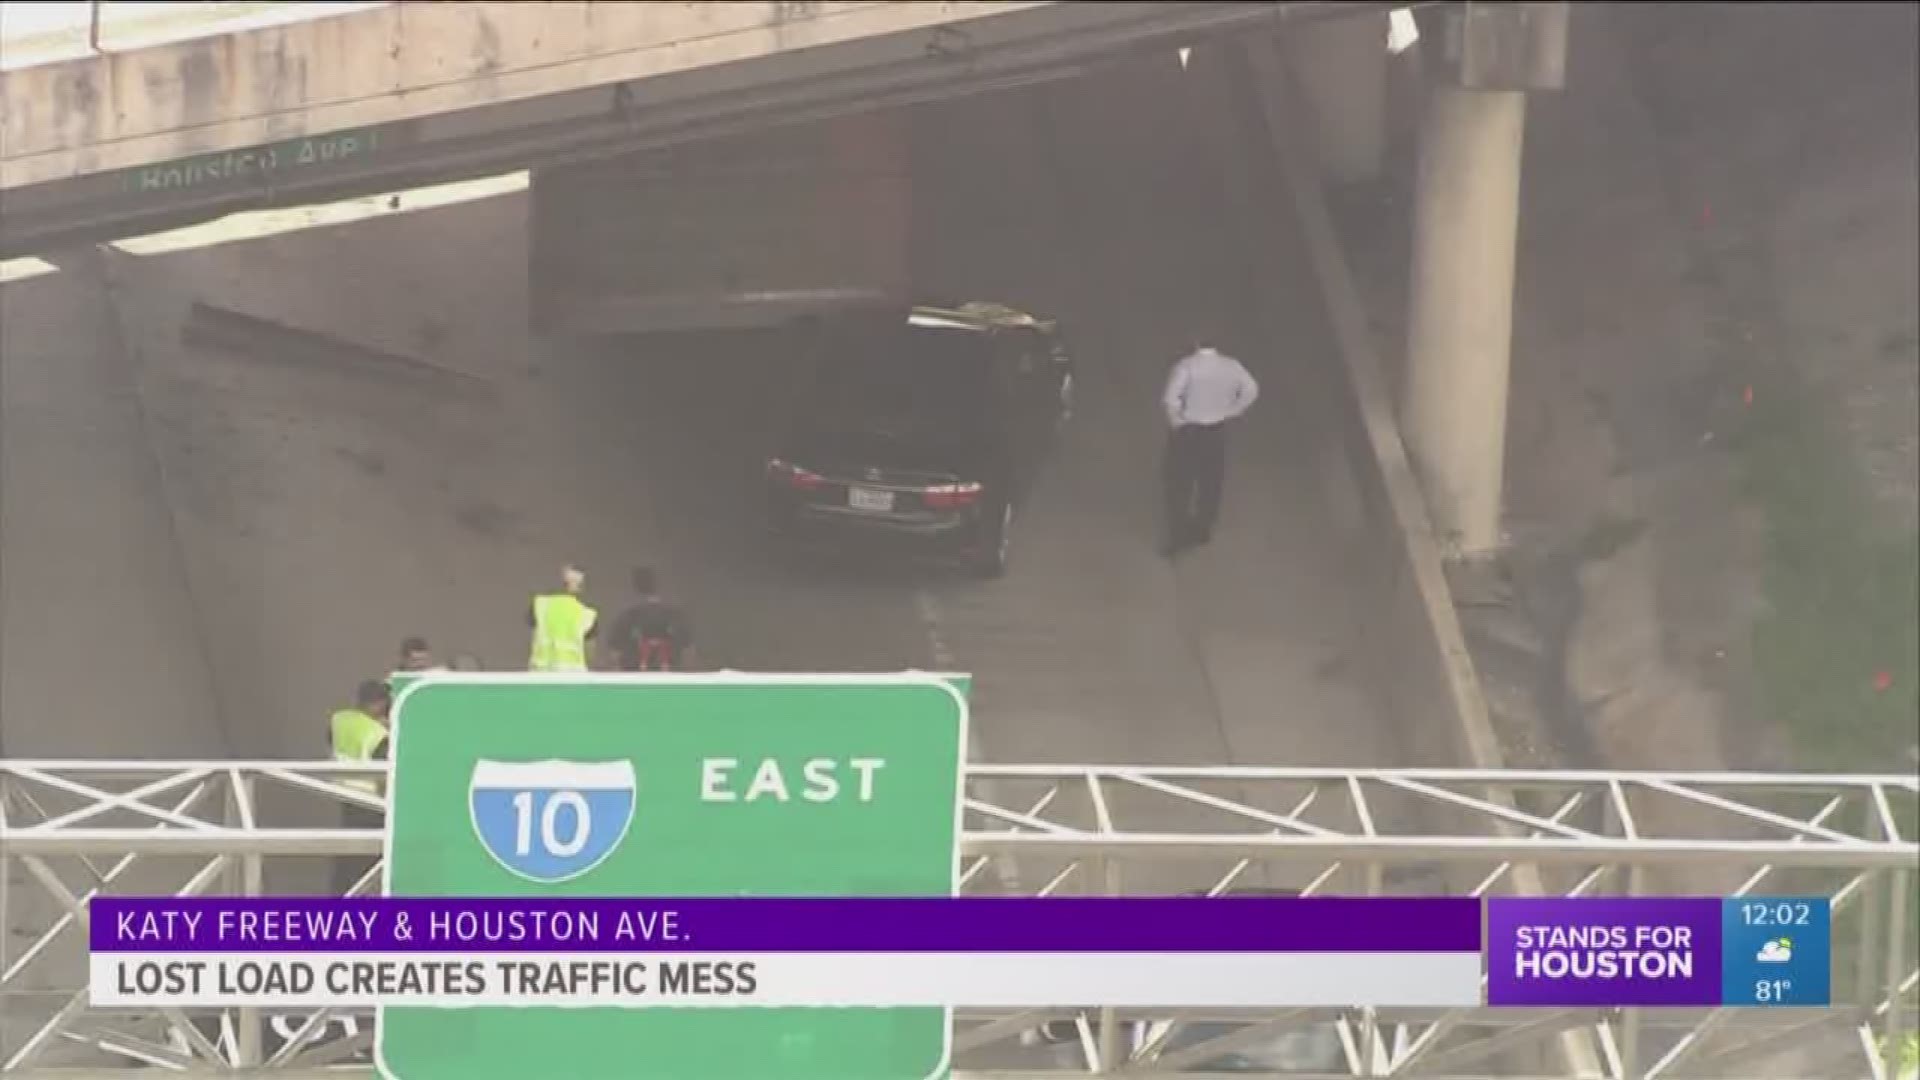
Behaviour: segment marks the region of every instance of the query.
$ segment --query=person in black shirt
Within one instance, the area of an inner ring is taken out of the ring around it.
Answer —
[[[693,652],[692,624],[684,609],[660,596],[653,569],[641,566],[632,572],[632,583],[638,600],[617,617],[605,638],[606,646],[612,653],[612,667],[624,671],[685,671]]]

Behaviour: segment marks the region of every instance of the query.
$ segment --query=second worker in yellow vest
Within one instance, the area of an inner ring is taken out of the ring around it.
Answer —
[[[344,763],[359,764],[385,760],[389,757],[391,692],[386,683],[376,680],[361,682],[356,693],[354,707],[335,712],[330,719],[330,739],[335,760]],[[377,860],[367,856],[343,856],[335,858],[334,885],[337,894],[346,895],[358,881],[372,870]],[[385,828],[384,810],[347,802],[343,807],[344,827],[355,830],[379,831]],[[385,786],[379,778],[356,776],[340,780],[342,785],[375,797],[383,796]]]
[[[368,679],[357,690],[355,707],[337,711],[331,716],[329,727],[334,759],[341,762],[358,764],[381,760],[386,756],[389,733],[388,718],[391,705],[391,691],[386,683]],[[353,777],[339,781],[343,785],[377,795],[382,794],[380,780],[370,777]]]
[[[579,595],[584,586],[585,574],[576,567],[568,566],[562,571],[563,591],[535,596],[528,615],[532,634],[528,670],[539,672],[571,672],[588,670],[588,642],[593,640],[597,631],[597,612],[581,600]]]

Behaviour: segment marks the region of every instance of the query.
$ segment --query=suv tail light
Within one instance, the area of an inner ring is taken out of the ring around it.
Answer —
[[[814,490],[824,485],[824,477],[778,458],[769,460],[767,467],[769,477],[782,481],[789,486],[798,490]]]
[[[923,489],[921,493],[922,502],[927,508],[944,510],[955,509],[971,505],[979,499],[982,489],[979,483],[967,482],[934,486]]]

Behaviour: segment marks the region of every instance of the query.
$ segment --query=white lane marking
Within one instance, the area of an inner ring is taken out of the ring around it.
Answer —
[[[956,656],[948,646],[942,627],[943,623],[940,607],[936,597],[927,588],[916,588],[914,595],[915,609],[927,640],[930,658],[938,671],[955,673],[960,670]],[[1005,855],[993,858],[993,872],[1005,892],[1016,895],[1020,892],[1018,872],[1010,857]],[[973,700],[968,700],[970,718],[967,727],[967,760],[971,762],[986,761],[977,714],[973,713]],[[1003,804],[994,783],[986,782],[981,785],[980,794],[997,805]]]
[[[954,656],[946,644],[942,630],[938,602],[928,590],[922,588],[915,591],[915,607],[928,640],[930,656],[934,664],[942,670],[951,670],[954,663]]]

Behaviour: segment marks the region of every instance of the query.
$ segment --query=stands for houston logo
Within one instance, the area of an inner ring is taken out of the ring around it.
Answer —
[[[1595,1006],[1716,1004],[1721,986],[1720,901],[1695,899],[1501,899],[1490,900],[1487,907],[1488,1003],[1498,1006]]]
[[[1512,958],[1516,978],[1549,978],[1612,979],[1628,976],[1647,979],[1693,976],[1695,970],[1692,927],[1659,923],[1629,927],[1618,925],[1596,926],[1528,925],[1518,926]]]

